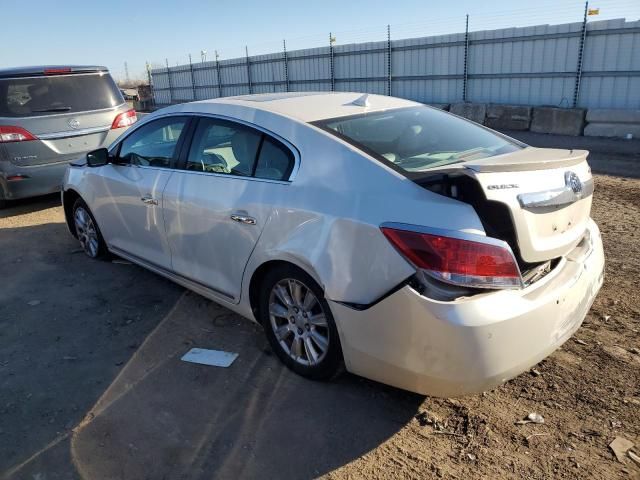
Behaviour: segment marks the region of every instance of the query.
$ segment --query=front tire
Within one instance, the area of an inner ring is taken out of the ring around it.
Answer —
[[[336,325],[322,289],[308,274],[293,266],[284,266],[273,269],[266,274],[261,285],[259,301],[259,317],[272,348],[284,364],[293,371],[303,376],[314,379],[328,379],[336,375],[342,368],[342,353]]]
[[[108,257],[108,251],[105,243],[94,217],[86,203],[79,197],[73,205],[73,218],[76,235],[85,254],[91,258],[96,259],[104,259]]]

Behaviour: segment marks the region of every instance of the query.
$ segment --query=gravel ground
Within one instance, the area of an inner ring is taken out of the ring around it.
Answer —
[[[289,372],[273,357],[259,328],[218,306],[133,265],[91,261],[83,256],[64,226],[57,196],[23,203],[0,213],[0,270],[4,276],[0,299],[0,478],[58,479],[183,478],[457,478],[640,478],[640,466],[628,458],[621,464],[607,445],[617,437],[624,437],[640,447],[640,305],[637,285],[640,272],[640,180],[597,175],[593,215],[602,230],[607,258],[606,282],[579,332],[559,350],[528,372],[489,393],[458,399],[434,399],[404,392],[347,374],[332,383],[309,382]],[[180,357],[192,346],[239,351],[239,359],[228,370],[182,363]],[[514,424],[533,411],[544,416],[544,424]]]

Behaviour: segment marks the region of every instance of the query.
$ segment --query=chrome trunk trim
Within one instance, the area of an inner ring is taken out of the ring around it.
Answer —
[[[568,184],[563,187],[559,188],[536,192],[519,194],[517,197],[521,207],[527,209],[531,209],[549,207],[560,207],[568,205],[580,200],[588,197],[593,194],[594,188],[594,180],[591,178],[583,183],[580,190],[576,191]]]
[[[51,133],[47,134],[35,134],[39,140],[50,140],[67,138],[86,135],[98,133],[106,132],[110,130],[110,124],[105,126],[95,127],[82,129]]]

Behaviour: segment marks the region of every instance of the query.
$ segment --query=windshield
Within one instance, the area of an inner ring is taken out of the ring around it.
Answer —
[[[90,74],[79,74],[18,78],[0,79],[0,117],[22,117],[90,111],[114,107],[123,103],[123,98],[115,83],[109,74],[105,72]]]
[[[410,173],[423,171],[430,168],[462,162],[469,160],[489,157],[519,150],[524,146],[470,122],[430,107],[419,106],[381,112],[365,113],[355,116],[320,121],[315,124],[344,139],[361,149]]]

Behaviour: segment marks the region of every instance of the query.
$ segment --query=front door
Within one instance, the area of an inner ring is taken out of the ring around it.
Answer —
[[[109,247],[117,253],[121,251],[167,270],[171,268],[171,253],[167,242],[162,208],[163,192],[172,174],[180,142],[186,131],[187,117],[165,117],[142,126],[124,139],[114,151],[115,163],[100,167],[101,171],[91,179],[91,188],[96,194],[92,210],[101,228],[104,237]]]

